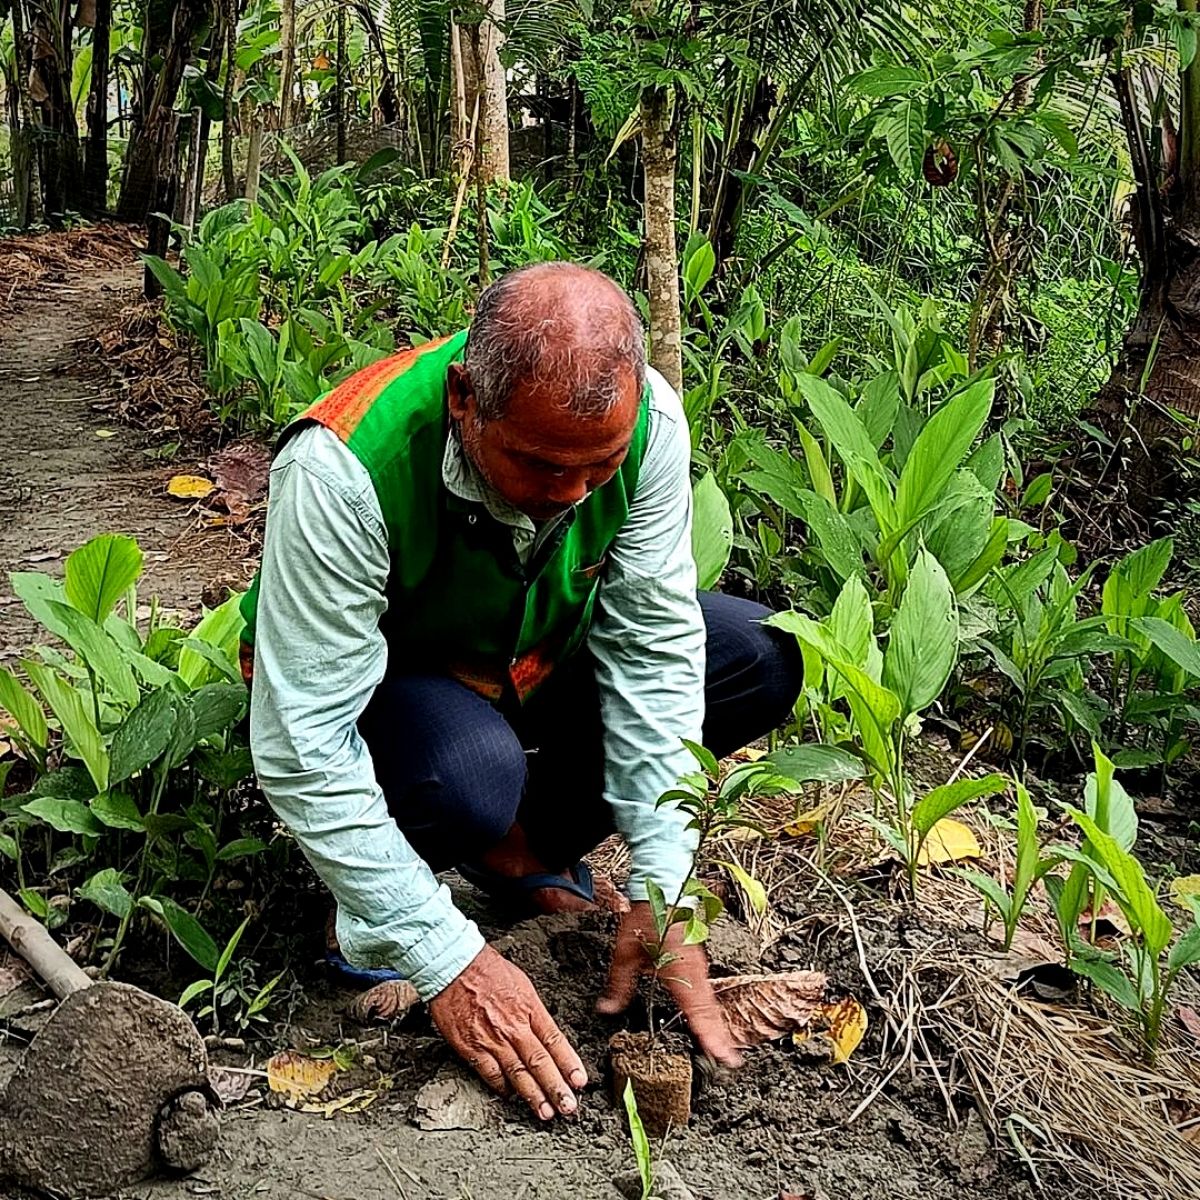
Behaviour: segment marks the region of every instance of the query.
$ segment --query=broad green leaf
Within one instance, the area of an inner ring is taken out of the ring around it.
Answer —
[[[140,832],[144,831],[144,821],[133,799],[124,792],[109,792],[100,794],[92,799],[89,806],[94,816],[106,826]]]
[[[1093,749],[1096,772],[1089,774],[1085,782],[1085,810],[1101,829],[1112,837],[1122,850],[1130,851],[1136,841],[1139,823],[1136,807],[1133,800],[1115,777],[1115,764],[1095,745]]]
[[[201,967],[214,973],[220,956],[216,944],[197,919],[171,899],[162,896],[158,902],[163,919],[178,942]]]
[[[1200,645],[1167,621],[1159,617],[1140,617],[1129,622],[1134,629],[1148,638],[1152,644],[1192,678],[1200,678]]]
[[[1074,972],[1087,979],[1128,1010],[1136,1012],[1141,1006],[1140,998],[1133,985],[1121,970],[1107,961],[1079,956],[1074,956],[1071,961],[1071,967]]]
[[[863,764],[857,757],[836,746],[809,743],[790,747],[768,754],[764,761],[769,762],[781,774],[798,783],[816,782],[835,783],[861,778],[866,774]]]
[[[241,719],[249,703],[249,694],[244,683],[240,679],[237,683],[219,682],[200,686],[189,698],[195,724],[195,738],[200,741],[219,733],[225,733]]]
[[[846,582],[836,600],[826,623],[832,635],[846,652],[849,661],[859,666],[865,667],[874,632],[874,619],[869,596],[861,579],[856,576]]]
[[[1028,791],[1024,785],[1017,783],[1017,854],[1013,872],[1013,904],[1015,911],[1020,912],[1027,896],[1037,878],[1040,856],[1040,848],[1038,838],[1038,814]]]
[[[235,659],[232,659],[219,647],[195,638],[186,638],[181,641],[180,670],[180,677],[183,678],[183,668],[187,655],[197,658],[207,666],[190,678],[195,681],[187,683],[189,687],[203,686],[216,675],[228,682],[239,682],[241,678]]]
[[[22,810],[49,825],[59,832],[79,835],[98,836],[104,832],[104,826],[99,823],[86,805],[76,800],[53,797],[39,797],[22,805]]]
[[[124,885],[124,876],[117,869],[105,868],[95,873],[76,890],[80,897],[93,903],[104,911],[123,919],[133,911],[133,897]]]
[[[851,77],[846,82],[846,86],[864,96],[879,97],[889,97],[897,95],[905,95],[921,88],[925,82],[923,74],[914,68],[901,66],[884,66],[867,70]]]
[[[647,899],[651,909],[657,935],[660,942],[665,938],[668,925],[668,907],[666,899],[661,887],[653,879],[648,879],[646,883]]]
[[[29,912],[43,922],[47,922],[50,916],[51,908],[44,896],[30,888],[23,888],[18,891],[19,897]]]
[[[172,704],[174,711],[174,721],[163,757],[163,764],[169,771],[183,763],[195,748],[197,744],[196,725],[190,704],[186,698],[172,694]]]
[[[1173,946],[1168,959],[1168,970],[1175,971],[1186,966],[1191,966],[1200,963],[1200,925],[1195,925]]]
[[[40,705],[13,674],[0,666],[0,708],[8,712],[17,723],[28,742],[40,752],[45,753],[49,740],[49,733],[44,714]]]
[[[953,591],[942,567],[932,555],[922,549],[913,567],[893,623],[884,659],[883,683],[899,698],[903,715],[920,712],[940,695],[958,658],[958,620]]]
[[[66,641],[95,674],[119,703],[131,708],[138,703],[140,693],[126,654],[99,624],[70,605],[50,600],[49,606],[66,630]]]
[[[241,838],[229,842],[216,853],[216,861],[230,861],[260,853],[267,848],[266,843],[257,838]]]
[[[898,377],[894,371],[888,371],[870,380],[865,386],[855,410],[862,421],[873,445],[878,451],[892,432],[900,405],[900,385]]]
[[[49,605],[50,601],[65,602],[65,594],[61,583],[42,573],[16,572],[10,575],[10,581],[13,591],[22,601],[26,609],[40,624],[57,637],[67,641],[67,632]]]
[[[1004,791],[1010,782],[1005,775],[992,774],[980,779],[962,779],[933,789],[912,807],[911,818],[913,826],[921,834],[927,834],[937,822],[970,801]]]
[[[684,946],[703,944],[709,937],[709,928],[705,921],[696,913],[692,911],[687,916],[683,941]]]
[[[716,778],[720,772],[719,762],[714,754],[704,746],[685,737],[682,742],[709,777]]]
[[[898,100],[893,109],[876,124],[874,131],[885,139],[891,159],[904,177],[916,178],[921,170],[926,143],[925,134],[925,105],[911,99]]]
[[[836,506],[837,498],[832,477],[821,446],[805,426],[801,423],[796,430],[800,439],[813,492],[827,501],[830,506]]]
[[[849,471],[866,493],[882,533],[886,535],[895,528],[895,511],[890,480],[880,461],[875,447],[861,419],[842,395],[823,380],[810,375],[800,375],[797,379],[797,386],[806,398],[813,413]]]
[[[143,557],[142,552],[133,538],[116,534],[104,534],[90,540],[71,554],[66,561],[64,573],[64,588],[67,601],[96,624],[103,624],[111,612],[116,602],[141,576]]]
[[[1012,899],[996,880],[973,869],[950,867],[950,871],[976,888],[995,908],[1002,918],[1007,921],[1013,905]]]
[[[209,681],[212,667],[218,660],[198,652],[194,642],[201,642],[215,649],[220,655],[220,666],[216,668],[234,683],[240,678],[238,667],[238,644],[244,621],[239,609],[241,595],[236,593],[215,609],[206,613],[191,634],[180,653],[178,674],[189,689]]]
[[[900,701],[892,691],[878,683],[864,670],[850,662],[848,653],[827,629],[802,614],[791,612],[773,614],[766,623],[795,634],[803,644],[812,647],[845,682],[852,714],[858,726],[865,753],[877,772],[885,774],[890,771],[893,757],[891,738],[892,727],[901,712]]]
[[[994,390],[994,380],[980,380],[955,395],[931,416],[920,432],[904,465],[897,487],[895,500],[897,525],[902,526],[920,518],[934,507],[986,422],[990,412]]]
[[[126,718],[113,736],[110,753],[110,786],[122,782],[157,760],[167,748],[176,722],[176,711],[174,695],[169,689],[163,688],[148,694]]]
[[[85,764],[98,791],[104,791],[108,784],[109,759],[102,738],[88,709],[83,695],[49,668],[30,660],[24,660],[22,666],[58,720],[75,753]]]
[[[72,763],[48,772],[37,779],[31,787],[31,794],[35,796],[50,796],[88,802],[98,793],[95,784],[86,768]]]
[[[1087,813],[1068,807],[1067,812],[1083,830],[1092,849],[1115,882],[1117,890],[1114,895],[1126,916],[1142,933],[1148,953],[1158,956],[1170,941],[1173,930],[1170,920],[1159,905],[1146,880],[1142,865],[1133,855],[1122,848],[1112,836],[1102,830]]]
[[[815,535],[817,547],[831,570],[842,581],[864,574],[863,548],[846,517],[834,507],[832,503],[816,492],[802,490],[799,494],[804,504],[804,515],[810,534]]]
[[[993,518],[988,539],[979,555],[961,575],[953,580],[956,593],[961,597],[965,596],[986,579],[1001,562],[1007,550],[1008,542],[1008,519],[1001,517]]]
[[[7,834],[0,833],[0,855],[8,858],[15,862],[19,860],[19,848],[15,838]]]
[[[211,990],[213,981],[206,979],[201,979],[193,982],[183,992],[177,1002],[178,1007],[183,1008],[198,996]]]
[[[693,487],[692,550],[697,569],[699,590],[711,590],[719,580],[729,560],[733,542],[733,521],[728,500],[712,472],[708,470]]]
[[[227,751],[218,751],[210,747],[200,746],[193,760],[195,768],[202,778],[223,790],[230,791],[237,783],[253,774],[253,764],[249,747],[242,745]]]

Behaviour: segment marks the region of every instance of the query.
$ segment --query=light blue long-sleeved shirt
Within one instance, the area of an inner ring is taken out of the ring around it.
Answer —
[[[349,962],[401,970],[424,999],[436,995],[468,965],[484,944],[476,925],[465,918],[391,818],[357,722],[386,669],[387,647],[379,628],[390,565],[384,522],[370,477],[358,459],[330,431],[315,425],[291,439],[273,464],[256,633],[250,736],[255,767],[265,794],[337,901],[339,941]],[[696,838],[674,806],[656,807],[659,796],[693,765],[680,739],[701,740],[705,638],[691,550],[690,440],[680,400],[663,378],[651,369],[651,408],[647,446],[629,516],[611,548],[587,645],[596,661],[604,731],[605,797],[631,853],[630,898],[644,900],[650,878],[673,896],[691,869]],[[526,558],[538,534],[534,524],[488,489],[451,435],[443,465],[443,484],[512,528],[516,551]]]

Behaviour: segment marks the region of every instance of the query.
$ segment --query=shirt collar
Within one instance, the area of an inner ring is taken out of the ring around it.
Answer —
[[[462,446],[456,425],[452,423],[446,439],[442,465],[442,477],[444,485],[450,493],[468,502],[482,503],[493,518],[502,524],[532,533],[536,528],[531,518],[503,498],[483,477]]]

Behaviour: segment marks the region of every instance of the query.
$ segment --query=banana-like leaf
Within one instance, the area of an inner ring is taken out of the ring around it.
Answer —
[[[913,567],[892,626],[884,661],[883,682],[899,699],[904,715],[920,712],[937,698],[945,686],[958,656],[958,620],[953,591],[942,567],[928,551],[922,549]]]
[[[64,586],[67,601],[82,613],[98,624],[103,624],[111,612],[116,602],[139,578],[142,570],[143,555],[134,538],[115,534],[104,534],[90,540],[71,554],[65,563]]]
[[[711,589],[719,580],[729,560],[733,541],[733,523],[729,502],[710,470],[693,487],[692,552],[697,567],[698,587],[702,590]]]
[[[22,666],[57,718],[76,755],[83,761],[98,791],[106,790],[108,782],[109,760],[101,735],[87,707],[83,694],[61,678],[49,667],[30,660],[23,660]]]

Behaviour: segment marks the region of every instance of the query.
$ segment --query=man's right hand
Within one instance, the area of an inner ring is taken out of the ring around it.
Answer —
[[[587,1085],[587,1076],[582,1062],[546,1010],[526,974],[487,945],[465,970],[428,1003],[431,1017],[445,1039],[491,1088],[503,1095],[518,1092],[542,1120],[550,1120],[556,1112],[569,1116],[578,1109],[574,1091]]]

